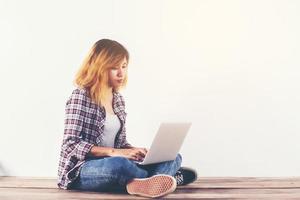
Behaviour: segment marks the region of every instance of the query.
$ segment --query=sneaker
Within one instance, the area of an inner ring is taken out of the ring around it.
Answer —
[[[160,175],[155,175],[151,177],[147,178],[136,178],[130,181],[126,186],[127,192],[132,195],[137,195],[145,197],[149,197],[154,198],[163,196],[172,192],[176,189],[176,181],[174,177],[168,175],[158,174]]]
[[[176,173],[174,176],[176,180],[177,186],[180,186],[189,184],[195,181],[196,179],[197,181],[197,173],[194,169],[186,167],[181,167]]]

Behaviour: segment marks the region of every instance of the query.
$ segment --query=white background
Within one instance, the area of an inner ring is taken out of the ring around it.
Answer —
[[[0,0],[0,91],[1,95],[0,110],[0,175],[19,176],[56,176],[64,125],[64,110],[66,101],[74,88],[73,82],[74,76],[91,46],[98,40],[104,38],[114,39],[126,46],[131,56],[129,67],[129,80],[127,88],[121,92],[126,99],[128,140],[134,145],[149,147],[160,121],[192,121],[193,125],[180,151],[183,156],[183,165],[196,168],[200,176],[300,176],[300,144],[300,120],[300,59],[300,1],[281,0],[218,1],[214,0],[198,1],[185,0],[179,1],[131,1],[127,0],[101,1],[39,1]]]

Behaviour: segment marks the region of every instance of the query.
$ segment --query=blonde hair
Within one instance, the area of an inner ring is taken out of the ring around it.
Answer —
[[[95,43],[84,60],[79,70],[76,75],[74,82],[78,87],[86,89],[89,95],[94,102],[100,106],[108,93],[109,89],[108,84],[108,70],[118,65],[122,62],[125,57],[129,63],[129,54],[125,47],[116,41],[107,39],[101,39]],[[122,84],[119,88],[113,88],[114,91],[118,91],[122,88],[126,86],[127,80],[127,73]]]

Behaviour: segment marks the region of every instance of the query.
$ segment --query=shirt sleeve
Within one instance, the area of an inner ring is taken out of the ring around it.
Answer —
[[[127,141],[126,136],[126,127],[124,127],[123,132],[124,130],[123,139],[122,138],[123,143],[121,144],[121,148],[132,148],[133,146]]]
[[[127,141],[126,136],[126,119],[127,113],[125,111],[125,101],[123,96],[119,93],[120,100],[120,104],[122,108],[123,112],[124,120],[124,127],[121,134],[120,135],[122,143],[121,144],[121,148],[132,148],[133,146]]]
[[[85,118],[87,114],[86,98],[83,94],[77,93],[73,93],[69,99],[66,104],[65,115],[65,124],[64,133],[63,146],[63,150],[65,150],[69,156],[74,157],[81,161],[85,160],[86,157],[90,150],[94,145],[85,141],[82,139],[84,123]]]
[[[122,129],[123,133],[122,135],[123,137],[121,147],[122,148],[130,148],[134,147],[127,141],[126,133],[127,135],[126,130],[126,116],[127,114],[125,112],[125,104],[124,106],[124,122],[125,122],[123,130]]]

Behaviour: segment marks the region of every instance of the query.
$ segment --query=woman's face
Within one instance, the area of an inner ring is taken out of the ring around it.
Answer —
[[[120,87],[122,85],[127,73],[127,62],[126,58],[124,58],[121,63],[117,66],[113,67],[114,68],[109,69],[109,86],[115,88]]]

